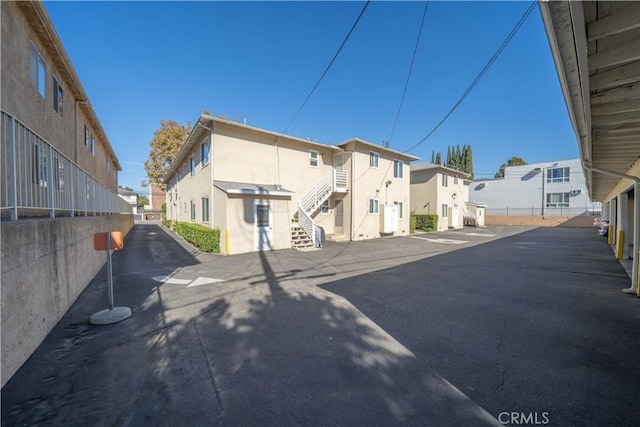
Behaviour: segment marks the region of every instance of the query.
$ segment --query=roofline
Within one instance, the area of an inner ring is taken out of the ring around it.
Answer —
[[[338,148],[353,142],[368,146],[374,148],[378,151],[384,151],[393,154],[397,156],[401,156],[406,158],[410,161],[419,160],[422,158],[415,156],[395,150],[376,144],[355,137],[338,144]]]
[[[69,85],[70,92],[73,94],[75,103],[79,104],[79,108],[83,109],[96,132],[100,138],[106,145],[107,151],[112,158],[118,171],[122,170],[120,163],[102,126],[83,86],[70,60],[54,26],[42,2],[39,0],[35,1],[19,1],[15,2],[20,11],[24,14],[27,22],[29,26],[34,27],[34,24],[42,27],[43,33],[36,32],[37,35],[47,37],[40,42],[49,50],[51,58],[59,72]]]
[[[411,170],[410,172],[417,172],[425,170],[432,170],[436,169],[443,170],[459,175],[466,179],[471,176],[470,174],[438,164],[428,163],[423,164],[430,167],[422,167],[421,169],[422,164],[415,164],[416,169]]]
[[[177,167],[184,161],[193,146],[199,138],[199,136],[195,136],[196,132],[200,135],[199,127],[210,129],[205,125],[208,123],[219,123],[236,127],[272,136],[275,138],[274,142],[281,138],[294,142],[314,147],[334,150],[335,151],[342,151],[342,149],[334,145],[320,143],[256,127],[224,119],[206,114],[201,114],[186,139],[183,143],[181,148],[168,170],[163,179],[163,183],[167,183],[177,172]]]

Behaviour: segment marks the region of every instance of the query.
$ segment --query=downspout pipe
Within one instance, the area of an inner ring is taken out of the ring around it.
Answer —
[[[638,272],[640,253],[639,254],[640,236],[640,177],[634,176],[613,171],[610,171],[590,166],[583,162],[583,167],[588,170],[594,172],[621,178],[628,179],[634,182],[634,233],[633,240],[634,248],[632,268],[632,273],[631,284],[629,288],[622,289],[622,292],[631,294],[633,293],[640,297],[640,289],[638,286]]]

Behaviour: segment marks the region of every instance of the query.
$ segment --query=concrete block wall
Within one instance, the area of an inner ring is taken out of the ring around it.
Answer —
[[[106,262],[105,252],[94,251],[93,236],[95,232],[121,231],[125,236],[133,226],[133,215],[110,215],[106,216],[23,220],[0,223],[1,255],[1,375],[2,387],[7,382],[40,344]]]

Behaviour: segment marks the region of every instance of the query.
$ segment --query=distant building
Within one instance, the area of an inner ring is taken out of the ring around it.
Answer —
[[[410,198],[411,214],[438,214],[438,220],[437,231],[462,228],[465,222],[464,218],[475,214],[475,210],[469,211],[466,205],[469,195],[469,175],[463,172],[440,165],[429,163],[416,163],[411,165]]]
[[[471,183],[469,187],[469,199],[473,202],[477,202],[487,205],[486,212],[488,216],[497,215],[544,216],[598,214],[602,208],[600,202],[591,202],[586,188],[584,174],[580,159],[571,159],[524,165],[520,166],[506,166],[504,178],[477,180]]]

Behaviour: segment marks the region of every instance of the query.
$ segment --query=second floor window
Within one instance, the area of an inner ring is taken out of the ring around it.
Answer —
[[[195,160],[192,156],[190,159],[190,175],[193,176],[195,175],[196,171],[196,165]]]
[[[89,144],[89,140],[90,138],[88,126],[85,123],[84,128],[84,144],[86,148]]]
[[[209,141],[207,138],[201,145],[201,160],[202,166],[206,166],[209,162],[209,150],[210,146]]]
[[[309,165],[312,167],[318,167],[319,165],[319,152],[312,150],[310,150],[309,155]]]
[[[370,159],[370,167],[377,168],[379,167],[379,153],[371,151],[370,153],[369,151]]]
[[[92,134],[91,136],[91,154],[94,155],[95,155],[95,138]]]
[[[400,160],[394,160],[394,177],[397,178],[402,179],[403,177],[403,170],[404,162]]]
[[[442,176],[442,187],[448,187],[448,175],[445,173],[443,173]]]
[[[57,79],[53,76],[53,108],[61,117],[63,113],[63,90]]]
[[[40,95],[44,98],[46,97],[46,65],[43,58],[35,46],[31,43],[30,60],[30,79],[32,86],[38,91]]]
[[[547,183],[566,182],[570,181],[570,167],[561,167],[557,168],[547,169]]]

